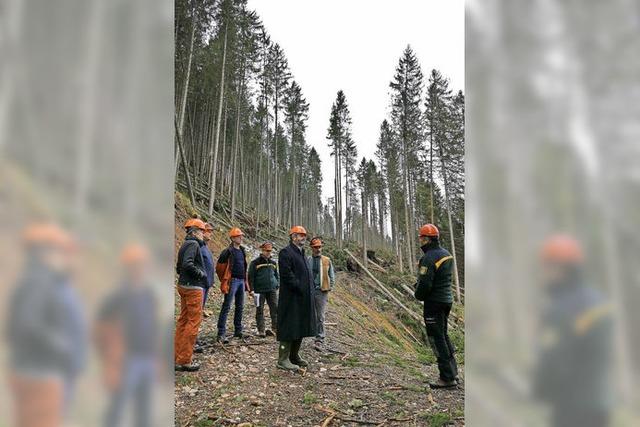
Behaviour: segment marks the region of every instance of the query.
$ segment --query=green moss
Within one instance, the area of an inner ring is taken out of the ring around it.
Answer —
[[[307,405],[312,405],[316,403],[317,403],[318,399],[314,394],[314,393],[310,391],[306,391],[303,398],[303,403]]]
[[[180,386],[188,386],[194,383],[195,382],[195,378],[194,378],[190,375],[181,375],[176,379],[176,383]]]
[[[214,425],[214,421],[209,419],[199,419],[201,420],[197,420],[194,425],[196,427],[209,427]]]

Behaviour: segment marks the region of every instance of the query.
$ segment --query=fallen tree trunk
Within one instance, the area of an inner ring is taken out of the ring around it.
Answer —
[[[373,281],[378,287],[384,293],[400,307],[411,317],[417,321],[422,322],[422,317],[417,314],[405,305],[390,291],[378,280],[375,278],[367,268],[363,266],[361,262],[349,251],[345,249],[345,253],[350,256],[353,260]]]
[[[379,280],[374,277],[370,271],[361,264],[355,256],[345,249],[345,253],[351,257],[374,282],[383,292],[387,295],[398,305],[402,308],[414,319],[420,322],[423,321],[422,317],[410,309],[405,305],[382,284]],[[401,284],[403,289],[413,298],[413,292],[406,284]],[[448,322],[450,326],[454,328],[458,327],[458,325],[450,320]],[[451,313],[454,318],[458,319],[455,314]]]

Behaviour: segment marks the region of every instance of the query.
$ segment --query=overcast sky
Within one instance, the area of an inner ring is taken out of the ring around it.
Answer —
[[[454,90],[464,89],[464,0],[458,0],[329,0],[248,0],[249,7],[258,13],[273,40],[281,45],[288,60],[293,77],[300,85],[310,106],[306,141],[319,152],[322,162],[324,201],[333,194],[333,164],[326,138],[331,106],[340,88],[345,92],[353,123],[353,137],[358,147],[359,159],[373,157],[381,123],[389,111],[389,85],[400,57],[407,44],[411,45],[419,59],[426,82],[431,68],[437,68],[449,79]]]

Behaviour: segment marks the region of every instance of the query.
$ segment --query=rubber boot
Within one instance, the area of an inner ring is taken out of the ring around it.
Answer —
[[[282,341],[279,345],[279,356],[277,364],[277,367],[281,369],[292,371],[298,370],[299,366],[296,365],[290,362],[290,356],[292,343],[288,341],[286,342]]]
[[[300,357],[299,352],[302,343],[302,339],[298,339],[291,342],[291,352],[289,360],[293,363],[301,367],[306,367],[310,364]]]

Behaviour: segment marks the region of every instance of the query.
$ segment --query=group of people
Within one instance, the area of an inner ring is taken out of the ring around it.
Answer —
[[[259,337],[276,336],[279,346],[277,367],[287,370],[295,370],[309,366],[300,355],[302,338],[315,337],[314,348],[323,351],[325,336],[325,317],[329,293],[335,285],[335,273],[331,259],[322,254],[323,240],[317,236],[310,240],[311,256],[307,255],[304,247],[307,242],[307,232],[301,225],[290,228],[290,244],[279,251],[277,264],[272,258],[273,244],[267,241],[260,245],[261,254],[249,263],[243,243],[244,233],[237,227],[229,231],[230,245],[222,251],[215,265],[215,272],[220,281],[220,289],[224,297],[217,324],[217,342],[224,344],[230,343],[226,331],[227,320],[231,307],[235,302],[233,338],[245,339],[243,327],[243,311],[246,292],[256,301],[256,323]],[[448,319],[453,303],[451,284],[453,268],[453,256],[439,244],[439,229],[431,223],[420,228],[419,237],[423,255],[420,261],[414,298],[424,302],[424,319],[429,343],[437,359],[440,375],[438,380],[430,385],[434,388],[449,388],[458,385],[458,373],[454,347],[448,334]],[[178,290],[181,300],[181,311],[176,325],[175,342],[175,369],[179,371],[197,371],[200,367],[193,359],[193,353],[201,351],[196,343],[208,292],[214,281],[212,256],[207,244],[211,237],[212,226],[195,217],[185,223],[186,237],[177,256]],[[269,305],[271,320],[270,329],[265,326],[264,306]]]
[[[25,229],[23,237],[25,259],[24,268],[17,285],[12,292],[8,308],[6,336],[9,354],[9,381],[14,403],[14,425],[29,427],[58,427],[67,419],[76,393],[76,386],[88,362],[92,340],[96,345],[102,382],[110,398],[101,424],[109,427],[121,425],[127,406],[133,410],[136,426],[152,426],[152,391],[158,381],[159,348],[163,342],[159,323],[157,302],[149,278],[150,254],[145,246],[138,243],[130,243],[124,246],[120,254],[120,272],[118,286],[106,295],[92,323],[86,311],[86,303],[79,294],[76,281],[76,268],[79,256],[77,242],[70,233],[55,223],[44,222],[31,224]]]
[[[311,255],[307,255],[304,248],[307,241],[307,233],[303,226],[295,226],[290,229],[290,244],[279,251],[277,263],[272,257],[273,243],[265,240],[260,246],[261,254],[249,263],[246,250],[243,245],[244,233],[236,226],[229,231],[230,244],[220,254],[214,266],[213,257],[207,243],[211,238],[212,226],[197,218],[190,218],[185,224],[186,237],[178,253],[176,268],[178,275],[178,291],[181,301],[180,315],[176,323],[175,340],[175,369],[179,371],[196,371],[201,367],[194,361],[193,354],[202,350],[197,341],[207,295],[216,275],[220,282],[220,290],[224,297],[218,318],[216,342],[224,345],[229,343],[226,327],[229,314],[234,305],[233,338],[244,339],[243,314],[246,293],[255,300],[257,333],[259,337],[276,336],[279,346],[277,367],[287,370],[296,370],[309,365],[300,355],[302,339],[306,337],[315,337],[314,346],[317,351],[323,351],[325,336],[325,316],[329,293],[335,285],[335,273],[331,259],[322,255],[323,241],[319,236],[310,240]],[[265,326],[265,304],[269,307],[271,320],[270,327]]]

